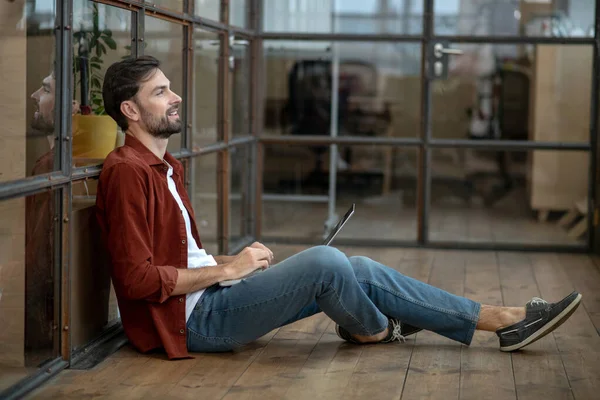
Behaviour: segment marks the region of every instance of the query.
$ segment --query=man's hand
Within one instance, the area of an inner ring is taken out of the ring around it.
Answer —
[[[274,260],[274,255],[272,251],[268,248],[262,244],[258,242],[254,242],[250,247],[253,248],[262,249],[268,251],[270,255],[269,261],[269,265],[272,265]]]
[[[245,248],[229,263],[223,266],[223,268],[227,276],[227,279],[238,279],[243,277],[260,268],[264,270],[269,267],[270,261],[272,258],[272,252],[267,249],[259,248],[250,246]]]

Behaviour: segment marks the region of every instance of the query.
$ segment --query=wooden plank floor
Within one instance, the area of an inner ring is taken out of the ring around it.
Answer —
[[[430,332],[421,332],[402,344],[357,346],[344,343],[335,335],[333,322],[321,314],[276,330],[239,352],[223,354],[198,354],[194,360],[168,362],[163,355],[141,355],[127,346],[91,370],[83,371],[66,370],[27,397],[34,399],[75,398],[162,399],[384,399],[544,399],[597,399],[600,388],[600,259],[592,256],[525,253],[442,251],[414,249],[376,249],[344,248],[348,255],[367,255],[415,278],[486,304],[515,306],[523,304],[533,296],[541,296],[553,302],[577,288],[583,295],[583,302],[573,317],[553,333],[518,353],[508,354],[499,351],[495,334],[477,331],[470,347],[456,343]],[[271,246],[280,260],[302,249],[295,246]]]

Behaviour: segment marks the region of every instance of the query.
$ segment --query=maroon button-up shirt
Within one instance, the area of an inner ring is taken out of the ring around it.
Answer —
[[[188,260],[185,223],[179,207],[168,188],[167,177],[168,166],[133,136],[127,135],[124,146],[116,149],[106,157],[99,180],[96,204],[97,216],[111,260],[111,275],[117,298],[124,330],[130,341],[139,351],[146,352],[153,349],[164,348],[170,359],[189,357],[186,341],[185,295],[171,296],[177,281],[179,268],[187,268]],[[164,158],[173,168],[173,178],[182,201],[190,215],[192,234],[200,248],[202,248],[191,204],[183,183],[183,169],[181,163],[167,152]]]

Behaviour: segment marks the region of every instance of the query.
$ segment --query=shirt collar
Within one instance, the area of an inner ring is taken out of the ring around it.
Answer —
[[[153,153],[140,141],[135,137],[129,134],[125,134],[125,146],[129,146],[139,153],[140,157],[150,166],[165,166],[162,160]],[[175,173],[180,174],[181,172],[181,164],[167,151],[165,154],[164,159],[168,164],[172,166]]]

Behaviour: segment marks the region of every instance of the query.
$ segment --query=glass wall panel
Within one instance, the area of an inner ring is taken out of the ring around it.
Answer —
[[[416,204],[417,194],[417,149],[375,145],[338,146],[338,155],[335,163],[336,177],[336,197],[334,205],[335,214],[329,216],[330,146],[267,145],[265,149],[264,167],[263,222],[263,235],[271,237],[289,237],[309,239],[319,243],[324,239],[325,223],[335,224],[352,203],[356,203],[356,213],[337,237],[370,240],[416,240],[417,232]]]
[[[194,30],[194,64],[193,79],[194,85],[193,92],[193,108],[194,112],[192,116],[193,121],[192,144],[195,148],[200,148],[208,144],[218,141],[218,92],[219,70],[219,54],[220,50],[219,39],[219,34],[207,31],[196,27]]]
[[[331,135],[331,111],[337,111],[337,136],[400,137],[416,137],[420,134],[421,62],[421,45],[416,43],[321,42],[283,41],[266,41],[264,45],[265,61],[265,101],[264,132],[268,134],[281,135]],[[332,96],[333,74],[338,63],[337,97]],[[332,103],[337,100],[337,107]]]
[[[221,0],[194,0],[194,14],[201,17],[216,21],[220,21],[220,6]]]
[[[539,1],[521,0],[434,0],[434,30],[436,35],[493,36],[562,37],[594,37],[593,27],[595,8],[595,0],[543,0]],[[416,1],[413,10],[418,13],[423,11],[422,1]]]
[[[149,0],[151,1],[146,1],[146,2],[159,7],[162,8],[172,10],[180,13],[184,11],[184,0]]]
[[[293,1],[265,0],[263,8],[263,26],[265,31],[270,32],[334,33],[371,34],[410,34],[417,35],[422,32],[422,9],[421,0],[392,0],[388,1],[372,0],[354,1],[342,0],[306,0],[302,2]]]
[[[95,206],[98,180],[97,178],[72,182],[72,205],[71,278],[71,347],[76,350],[87,344],[99,335],[105,329],[119,321],[118,307],[114,290],[110,280],[110,257],[104,245],[100,227],[97,221]]]
[[[196,157],[191,160],[191,184],[189,190],[189,195],[191,199],[195,214],[195,218],[199,232],[203,247],[210,254],[217,255],[218,249],[218,219],[217,215],[218,205],[217,164],[218,158],[216,153],[212,153],[205,155]]]
[[[55,106],[57,98],[55,75],[55,30],[56,6],[54,1],[44,0],[34,0],[27,2],[2,2],[0,6],[1,17],[0,30],[0,75],[3,81],[0,90],[1,105],[0,110],[2,125],[0,132],[0,182],[19,179],[32,175],[48,173],[58,169],[58,161],[54,158],[55,130],[55,121],[59,110]]]
[[[181,97],[183,94],[183,36],[184,31],[181,25],[152,17],[145,16],[145,31],[144,35],[146,46],[144,53],[156,57],[161,63],[161,70],[170,81],[170,89]],[[180,150],[182,146],[181,139],[181,134],[175,134],[170,137],[168,147],[168,152],[176,152]],[[184,110],[181,106],[179,110]]]
[[[230,102],[231,112],[230,137],[247,136],[251,134],[250,115],[250,86],[251,82],[250,69],[250,49],[247,43],[241,44],[234,44],[231,49],[234,60],[230,82],[231,88],[231,92]]]
[[[60,190],[49,190],[23,198],[0,201],[0,219],[2,223],[0,230],[0,327],[0,391],[14,384],[21,379],[35,372],[46,362],[59,356],[59,336],[58,323],[60,298],[57,289],[58,284],[55,265],[55,257],[59,211],[56,206]]]
[[[593,47],[585,45],[543,45],[450,44],[445,47],[463,50],[464,54],[450,56],[448,79],[433,80],[431,90],[431,117],[433,137],[447,139],[493,139],[571,142],[589,142],[589,127]]]
[[[229,195],[230,213],[229,240],[230,246],[235,246],[236,241],[244,238],[250,234],[250,227],[248,223],[249,213],[254,213],[254,210],[249,207],[252,199],[250,199],[250,187],[252,176],[252,171],[251,160],[253,147],[249,145],[231,148],[229,151],[230,155],[230,188]]]
[[[101,163],[114,148],[124,143],[124,133],[105,111],[102,96],[102,87],[106,70],[111,64],[131,55],[131,12],[119,8],[96,3],[86,0],[75,0],[73,4],[73,80],[74,84],[73,101],[80,108],[73,118],[73,165],[77,167]]]
[[[249,6],[250,8],[250,2],[246,0],[232,0],[229,5],[230,11],[230,24],[233,25],[244,28],[249,28],[248,21],[248,17],[250,13]]]
[[[512,243],[521,245],[542,244],[573,245],[585,243],[587,233],[580,224],[587,228],[586,216],[576,210],[581,203],[587,204],[588,187],[589,153],[574,151],[550,151],[542,150],[513,152],[466,149],[434,149],[431,158],[432,176],[429,227],[431,241],[483,242],[488,243]],[[573,220],[567,220],[566,215],[573,211]],[[586,205],[582,208],[587,213]]]

